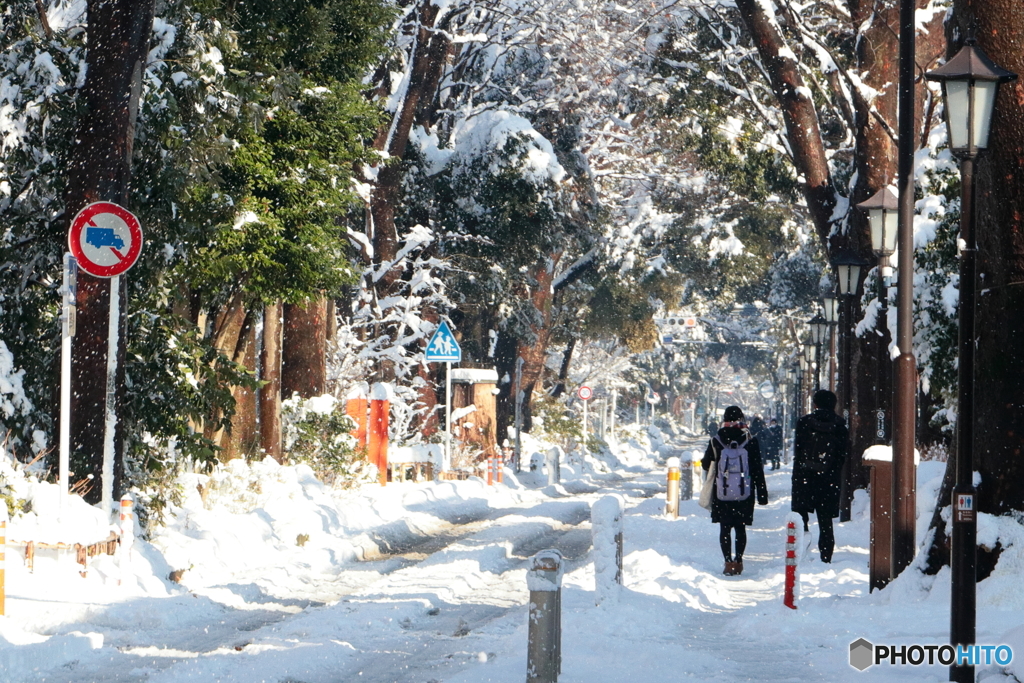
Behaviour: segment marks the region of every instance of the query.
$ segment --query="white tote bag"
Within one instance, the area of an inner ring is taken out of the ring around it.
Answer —
[[[710,509],[712,501],[714,486],[714,482],[716,475],[716,462],[712,461],[703,484],[698,502],[701,507],[706,509]]]

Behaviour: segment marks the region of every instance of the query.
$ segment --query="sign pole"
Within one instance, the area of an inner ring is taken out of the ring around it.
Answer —
[[[101,472],[101,507],[109,514],[113,513],[113,497],[115,462],[118,452],[115,446],[115,435],[117,424],[117,378],[120,319],[120,275],[132,267],[140,255],[143,243],[141,226],[137,218],[125,208],[111,202],[94,202],[81,210],[72,221],[68,237],[69,249],[77,264],[83,271],[97,278],[109,278],[109,306],[106,372],[104,400],[104,418]],[[62,416],[71,412],[62,410]]]
[[[452,436],[451,429],[452,386],[451,381],[452,364],[451,361],[446,361],[446,404],[445,408],[446,414],[446,423],[444,443],[444,459],[445,467],[450,467],[451,459],[451,452],[450,454]]]
[[[585,452],[586,448],[588,433],[588,405],[589,401],[585,399],[583,401],[583,421],[582,430],[583,446]]]
[[[115,447],[115,436],[118,416],[116,402],[117,386],[116,382],[120,311],[120,275],[115,275],[109,279],[110,284],[106,380],[106,395],[102,470],[103,474],[101,505],[102,510],[109,512],[113,509],[113,490]]]
[[[63,303],[61,353],[60,417],[59,426],[59,464],[58,468],[59,490],[59,514],[63,514],[68,493],[70,439],[71,385],[71,354],[72,339],[75,333],[76,293],[76,280],[77,270],[75,258],[69,253],[64,254],[62,291]]]

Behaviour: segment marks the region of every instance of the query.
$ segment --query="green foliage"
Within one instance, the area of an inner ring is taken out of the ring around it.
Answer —
[[[569,409],[562,399],[554,399],[542,392],[535,394],[531,404],[534,421],[534,428],[539,438],[555,443],[567,451],[582,440],[582,421],[581,414],[577,411]]]
[[[632,352],[637,353],[652,348],[658,341],[658,331],[653,321],[657,301],[672,302],[679,300],[680,280],[678,275],[654,271],[647,274],[634,273],[632,278],[603,277],[594,287],[589,303],[589,310],[586,322],[586,332],[595,338],[608,337],[616,338]]]
[[[326,413],[308,410],[308,402],[299,401],[287,401],[283,417],[288,457],[291,462],[308,465],[319,479],[328,485],[340,488],[349,488],[371,480],[374,474],[373,469],[367,462],[364,454],[356,449],[356,443],[350,432],[355,428],[354,421],[339,408]]]

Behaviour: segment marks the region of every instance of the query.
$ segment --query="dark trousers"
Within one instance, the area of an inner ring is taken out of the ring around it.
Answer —
[[[720,544],[725,561],[741,561],[747,540],[745,528],[744,524],[730,525],[720,523]],[[735,555],[732,554],[732,548],[731,529],[736,529]]]
[[[826,514],[824,516],[819,508],[816,513],[819,529],[818,547],[821,560],[826,563],[830,563],[833,555],[835,544],[833,522],[833,518]],[[809,530],[808,526],[809,516],[807,512],[801,512],[805,533]]]

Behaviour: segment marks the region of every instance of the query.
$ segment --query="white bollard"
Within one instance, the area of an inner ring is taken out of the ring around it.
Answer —
[[[0,616],[5,616],[5,594],[6,596],[5,576],[6,562],[5,564],[6,546],[6,535],[8,519],[8,514],[6,502],[0,500]]]
[[[555,446],[547,451],[546,456],[546,463],[548,471],[548,485],[556,484],[560,482],[560,462],[562,458],[563,452],[559,446]]]
[[[664,514],[673,519],[678,518],[680,495],[681,465],[679,457],[671,457],[666,460],[667,470],[666,505]]]
[[[133,501],[129,495],[125,494],[121,499],[119,524],[120,532],[120,542],[118,550],[118,564],[122,583],[125,579],[130,560],[130,552],[134,542],[134,524]]]
[[[615,602],[619,593],[619,588],[623,583],[623,523],[625,503],[621,496],[613,494],[602,497],[592,504],[591,511],[592,542],[595,572],[596,605],[600,605],[604,602]]]
[[[560,603],[563,569],[561,553],[553,548],[536,553],[526,579],[530,593],[528,639],[527,683],[556,683],[561,668],[560,627]]]

